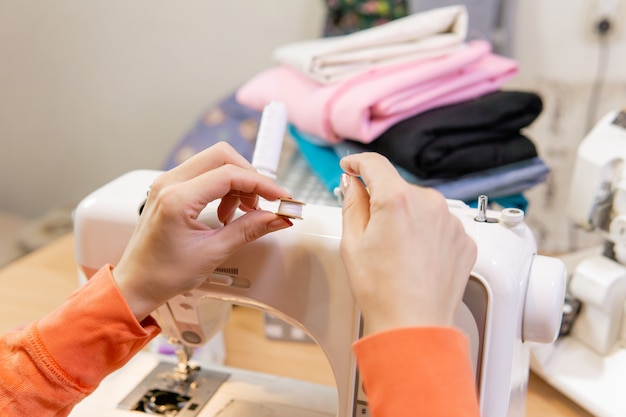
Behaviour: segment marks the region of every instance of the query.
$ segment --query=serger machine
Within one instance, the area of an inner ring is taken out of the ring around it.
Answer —
[[[157,354],[142,353],[122,369],[108,377],[94,394],[77,406],[71,416],[138,416],[142,413],[182,416],[227,416],[352,417],[369,415],[366,396],[362,390],[351,346],[358,337],[364,324],[352,296],[339,253],[341,233],[341,208],[308,204],[303,211],[303,219],[295,221],[293,227],[266,236],[240,249],[211,274],[199,288],[172,299],[155,313],[165,334],[179,340],[185,348],[178,364],[161,361]],[[452,199],[448,202],[451,212],[458,216],[478,246],[478,259],[472,271],[455,324],[468,336],[479,401],[483,417],[524,416],[531,342],[550,343],[556,338],[560,326],[565,284],[565,268],[559,259],[537,255],[534,236],[524,222],[524,213],[518,209],[488,210],[486,198],[481,198],[478,211]],[[223,326],[232,304],[251,306],[270,313],[305,332],[325,353],[335,378],[336,387],[329,387],[220,366],[194,366],[188,357],[191,349],[202,345]],[[128,173],[98,189],[82,201],[75,212],[76,257],[81,273],[87,277],[104,264],[118,261],[133,231],[148,188],[159,171],[138,170]],[[203,212],[201,219],[212,227],[221,227],[216,215],[217,202],[213,202]],[[261,208],[276,211],[275,202],[261,201]],[[394,271],[390,270],[384,279],[393,279]]]
[[[569,272],[564,334],[553,345],[532,348],[532,369],[566,395],[598,417],[620,417],[626,415],[626,397],[622,394],[626,383],[626,323],[624,319],[626,296],[626,172],[624,168],[626,160],[626,111],[618,108],[604,116],[579,145],[570,190],[568,206],[568,217],[574,224],[599,238],[602,244],[562,256]]]

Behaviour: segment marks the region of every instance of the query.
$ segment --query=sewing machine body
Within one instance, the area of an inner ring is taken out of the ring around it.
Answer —
[[[300,328],[315,341],[326,355],[335,377],[336,388],[320,387],[312,389],[310,384],[299,382],[268,388],[278,380],[274,377],[258,378],[243,370],[227,369],[230,376],[197,415],[216,416],[228,401],[248,398],[248,393],[255,393],[250,400],[275,402],[300,409],[300,414],[286,408],[285,414],[293,417],[327,415],[347,416],[367,415],[367,400],[362,388],[350,345],[359,337],[363,324],[353,299],[339,254],[341,231],[341,209],[337,207],[306,205],[302,221],[295,221],[293,227],[266,236],[236,252],[198,289],[174,298],[156,313],[165,334],[176,337],[189,346],[200,346],[222,327],[232,303],[260,308]],[[548,343],[555,339],[560,324],[565,280],[563,264],[558,260],[537,255],[534,237],[515,210],[487,211],[488,221],[476,222],[476,211],[457,201],[449,200],[449,209],[461,219],[467,231],[477,243],[478,255],[455,324],[468,336],[482,415],[486,417],[524,416],[530,354],[529,342]],[[81,274],[87,277],[105,263],[115,264],[120,257],[132,233],[148,188],[159,171],[133,171],[104,186],[84,199],[75,212],[76,256]],[[72,416],[77,416],[92,403],[95,409],[109,408],[104,415],[127,415],[117,406],[129,390],[129,384],[120,384],[115,380],[138,381],[137,374],[145,375],[157,360],[143,355],[106,380],[93,396],[86,399]],[[204,210],[201,219],[213,227],[220,227],[215,215],[217,202],[213,202]],[[314,399],[320,391],[320,403],[313,407],[297,387],[301,383]],[[262,201],[261,207],[275,212],[274,203]],[[237,381],[247,378],[267,387],[254,387],[254,383]],[[393,279],[394,271],[390,271],[384,280]],[[114,394],[101,394],[113,388]]]

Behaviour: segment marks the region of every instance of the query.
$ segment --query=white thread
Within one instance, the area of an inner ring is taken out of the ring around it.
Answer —
[[[271,178],[276,179],[276,172],[277,172],[283,144],[287,122],[287,113],[285,105],[281,102],[276,101],[272,101],[265,106],[262,114],[253,155],[252,160],[252,165],[258,172]]]
[[[290,218],[302,219],[303,207],[306,203],[298,201],[289,199],[281,199],[280,204],[276,213],[278,215]]]

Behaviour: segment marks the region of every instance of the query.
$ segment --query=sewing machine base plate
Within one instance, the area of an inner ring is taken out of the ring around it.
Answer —
[[[226,379],[230,376],[229,374],[203,369],[196,370],[193,375],[193,381],[187,382],[178,382],[173,378],[174,366],[167,362],[160,362],[117,406],[123,409],[143,412],[148,414],[175,415],[179,417],[196,417],[200,411]]]
[[[335,387],[236,368],[217,365],[209,365],[201,367],[211,373],[215,390],[203,407],[197,407],[197,417],[266,417],[335,417],[337,410],[337,391]],[[132,409],[154,385],[141,385],[146,381],[155,381],[151,375],[164,371],[170,372],[175,365],[173,357],[146,352],[140,352],[124,367],[105,378],[96,391],[79,403],[70,414],[70,417],[140,417],[146,414]],[[193,415],[177,413],[176,417],[185,417]],[[117,405],[125,402],[128,397],[128,405],[121,407]],[[218,382],[221,375],[227,376],[222,382]]]

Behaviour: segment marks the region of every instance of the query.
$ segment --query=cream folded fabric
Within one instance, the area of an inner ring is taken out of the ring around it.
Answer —
[[[466,6],[459,5],[439,8],[407,16],[384,24],[347,35],[296,42],[280,46],[274,50],[273,56],[276,61],[293,67],[307,76],[321,83],[333,83],[373,68],[421,58],[432,58],[454,52],[466,40],[468,21]]]

